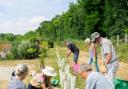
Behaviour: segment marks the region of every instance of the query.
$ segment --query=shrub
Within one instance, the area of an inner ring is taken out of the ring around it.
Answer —
[[[6,59],[11,60],[15,59],[14,58],[14,57],[13,53],[10,53],[6,55]]]
[[[23,58],[28,59],[30,59],[37,58],[40,53],[40,49],[39,44],[30,42],[31,41],[22,41],[20,42],[16,42],[12,43],[12,47],[10,51],[11,54],[8,55],[13,55],[13,58],[16,59],[25,59]]]
[[[41,48],[41,54],[39,55],[40,59],[40,64],[41,68],[44,68],[45,64],[44,66],[44,60],[47,56],[48,44],[47,42],[43,41],[40,46]]]

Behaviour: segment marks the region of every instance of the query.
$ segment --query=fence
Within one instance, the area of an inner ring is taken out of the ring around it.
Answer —
[[[124,41],[127,46],[128,43],[128,34],[126,34],[124,38]],[[117,46],[119,46],[120,40],[120,38],[118,34],[117,36]]]
[[[76,76],[73,76],[70,72],[70,66],[66,63],[66,59],[60,57],[58,50],[56,48],[57,52],[57,57],[59,69],[60,81],[60,82],[62,89],[77,89],[75,88],[76,84]]]

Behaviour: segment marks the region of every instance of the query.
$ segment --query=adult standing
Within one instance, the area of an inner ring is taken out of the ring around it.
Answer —
[[[91,66],[92,62],[95,64],[96,71],[99,72],[99,70],[97,58],[97,52],[94,42],[91,42],[90,38],[88,38],[84,41],[85,45],[86,43],[88,47],[89,45],[89,59],[88,64],[90,64]]]
[[[114,88],[114,82],[113,81],[115,77],[116,73],[118,69],[119,64],[118,57],[117,57],[115,49],[111,41],[106,38],[101,37],[99,33],[98,32],[94,32],[91,36],[91,40],[96,43],[100,45],[101,46],[101,50],[103,61],[107,69],[107,77],[109,81],[110,81]]]
[[[17,66],[14,73],[15,73],[15,76],[11,78],[11,82],[10,80],[9,85],[7,89],[26,89],[26,87],[23,81],[28,73],[28,67],[24,64],[21,64],[17,65]]]
[[[81,64],[80,67],[79,72],[81,77],[85,79],[86,79],[86,88],[84,89],[114,89],[111,84],[103,74],[99,72],[93,72],[92,69],[91,65],[87,64]]]
[[[68,58],[71,53],[73,53],[74,57],[73,60],[74,64],[77,64],[78,61],[79,51],[78,47],[73,43],[68,41],[66,41],[65,40],[64,45],[67,46],[68,50],[66,58]]]

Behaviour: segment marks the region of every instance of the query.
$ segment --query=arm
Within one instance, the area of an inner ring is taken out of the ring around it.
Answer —
[[[105,56],[105,61],[106,65],[110,63],[112,57],[111,44],[109,42],[105,42],[107,43],[104,43],[103,48],[103,53]]]
[[[107,53],[106,56],[106,64],[109,64],[111,59],[112,55],[111,53]]]
[[[71,52],[70,48],[67,53],[66,59],[67,58],[68,58],[71,53]]]
[[[96,49],[94,42],[92,45],[93,55],[94,53],[93,57],[94,63],[96,60],[96,54],[97,56]]]
[[[46,86],[44,81],[42,84],[41,82],[41,85],[42,89],[46,89]]]

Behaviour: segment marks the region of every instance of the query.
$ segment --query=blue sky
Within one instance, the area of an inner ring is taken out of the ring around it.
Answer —
[[[55,15],[60,14],[64,11],[66,11],[68,8],[70,2],[74,2],[74,3],[78,0],[0,0],[0,33],[8,33],[19,34],[23,34],[29,31],[34,30],[39,26],[39,23],[45,20],[51,20]]]

